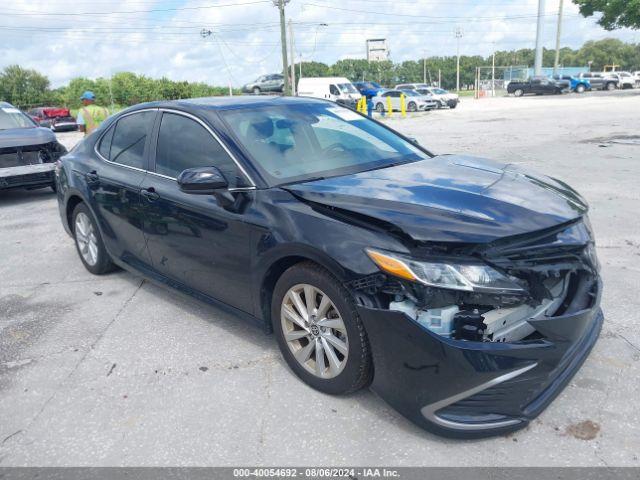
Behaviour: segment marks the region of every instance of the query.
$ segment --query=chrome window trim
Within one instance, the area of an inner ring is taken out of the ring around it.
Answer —
[[[101,142],[103,138],[108,132],[111,128],[115,128],[116,124],[123,118],[134,114],[151,111],[156,112],[158,111],[158,108],[148,108],[144,109],[137,110],[123,114],[117,118],[113,124],[102,133],[94,145],[94,151],[98,156],[102,160],[110,164],[141,172],[148,172],[148,170],[142,169],[136,167],[130,166],[120,163],[111,161],[102,156],[98,150],[98,147]]]
[[[240,171],[246,178],[251,185],[247,187],[241,187],[233,189],[229,189],[230,191],[239,190],[254,189],[256,188],[256,184],[252,178],[241,164],[230,151],[215,132],[204,122],[199,118],[189,113],[168,108],[159,108],[160,111],[184,116],[195,121],[205,128],[209,133],[225,151],[236,165]],[[175,178],[160,174],[156,174],[155,172],[148,172],[150,173],[163,176],[163,177],[177,179]]]
[[[247,186],[249,187],[244,187],[228,188],[227,191],[231,192],[256,190],[256,186]],[[177,178],[157,173],[158,172],[147,171],[148,174],[176,182],[177,182]]]
[[[425,406],[421,408],[422,415],[428,420],[442,427],[458,430],[467,431],[479,430],[504,427],[517,424],[522,421],[514,418],[491,422],[475,423],[462,423],[448,420],[437,415],[437,411],[445,407],[463,399],[469,397],[486,389],[516,377],[536,367],[539,364],[537,362],[509,372],[463,392]]]

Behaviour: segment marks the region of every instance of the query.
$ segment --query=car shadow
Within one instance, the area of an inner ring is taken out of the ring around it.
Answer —
[[[7,206],[13,206],[25,203],[34,203],[48,201],[56,198],[56,194],[49,187],[30,190],[22,189],[0,190],[0,208]]]

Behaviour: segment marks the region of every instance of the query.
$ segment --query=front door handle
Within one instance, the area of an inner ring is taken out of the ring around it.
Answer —
[[[157,193],[153,187],[150,187],[146,189],[142,189],[141,192],[142,196],[151,202],[156,200],[160,198],[159,194]]]
[[[86,172],[85,176],[87,183],[91,185],[95,185],[99,183],[99,176],[95,170],[92,171],[87,173]]]

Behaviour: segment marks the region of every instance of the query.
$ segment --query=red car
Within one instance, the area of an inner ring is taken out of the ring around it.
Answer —
[[[41,127],[49,128],[53,131],[74,131],[78,129],[78,126],[75,118],[71,116],[69,109],[65,108],[51,107],[38,107],[32,109],[27,112],[29,116],[37,122]]]

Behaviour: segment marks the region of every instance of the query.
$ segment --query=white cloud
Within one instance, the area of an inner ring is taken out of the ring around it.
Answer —
[[[0,0],[0,68],[15,63],[39,70],[47,75],[56,87],[79,75],[95,78],[127,70],[153,77],[165,76],[177,80],[201,81],[225,86],[230,79],[237,86],[263,73],[280,70],[281,66],[280,36],[278,10],[270,3],[249,3],[256,0],[186,0],[179,2],[172,0],[78,0],[73,3],[63,0]],[[383,37],[388,39],[393,60],[397,62],[421,57],[425,51],[428,56],[454,55],[456,50],[454,30],[458,23],[465,32],[460,44],[462,54],[487,56],[495,49],[532,48],[535,40],[537,0],[514,2],[502,0],[471,1],[457,0],[383,1],[349,0],[291,0],[286,13],[294,22],[296,58],[332,63],[341,58],[364,58],[366,38]],[[573,2],[565,1],[565,19],[561,44],[576,48],[586,40],[613,37],[628,41],[638,41],[636,32],[625,30],[606,32],[591,19],[582,18]],[[545,46],[554,46],[558,0],[547,1],[544,35]],[[205,39],[199,35],[202,28],[212,29],[216,34]],[[77,15],[89,12],[119,12],[140,12],[123,14]],[[235,4],[231,7],[203,8],[221,4]],[[176,10],[149,12],[180,7]]]

